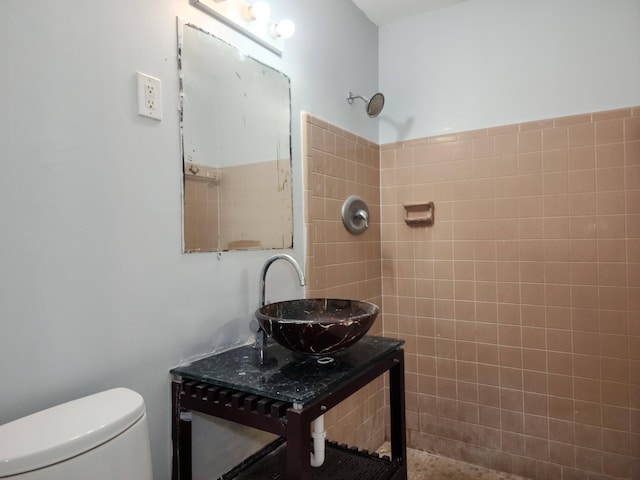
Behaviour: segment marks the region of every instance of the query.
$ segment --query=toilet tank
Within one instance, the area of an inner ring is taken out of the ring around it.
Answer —
[[[23,480],[73,480],[77,479],[106,480],[152,480],[149,440],[144,400],[137,392],[124,388],[115,388],[50,408],[0,426],[0,479]]]

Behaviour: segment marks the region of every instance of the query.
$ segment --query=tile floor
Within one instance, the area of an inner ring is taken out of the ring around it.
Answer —
[[[516,475],[499,472],[460,461],[458,461],[412,449],[407,449],[408,465],[408,480],[527,480],[522,477]],[[385,443],[378,451],[381,454],[390,455],[390,447],[389,443]]]

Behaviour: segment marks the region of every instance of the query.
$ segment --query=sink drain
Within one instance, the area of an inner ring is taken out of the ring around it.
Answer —
[[[318,359],[317,358],[317,363],[323,365],[329,364],[334,362],[334,359],[331,357],[322,357]]]

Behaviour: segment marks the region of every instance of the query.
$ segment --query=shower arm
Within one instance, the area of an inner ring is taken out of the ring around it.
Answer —
[[[368,101],[370,100],[360,95],[355,95],[355,97],[351,91],[349,93],[348,99],[349,104],[353,104],[353,101],[356,99],[361,99],[366,103],[370,102]]]

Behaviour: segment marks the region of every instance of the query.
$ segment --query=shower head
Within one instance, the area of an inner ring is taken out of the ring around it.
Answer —
[[[374,118],[378,116],[384,107],[385,99],[383,94],[379,92],[374,94],[370,99],[364,97],[359,95],[355,95],[350,91],[347,99],[349,104],[353,104],[354,99],[362,99],[366,104],[366,110],[369,117]]]

